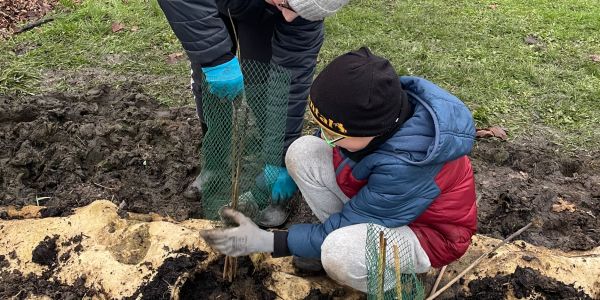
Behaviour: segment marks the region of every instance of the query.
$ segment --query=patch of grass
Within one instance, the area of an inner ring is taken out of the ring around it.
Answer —
[[[188,89],[188,67],[185,60],[173,65],[166,64],[166,55],[183,50],[170,29],[156,1],[136,0],[129,1],[115,0],[90,0],[77,4],[71,0],[60,0],[61,5],[55,12],[55,20],[34,30],[16,36],[0,44],[0,91],[14,90],[18,91],[37,92],[53,89],[71,90],[106,82],[117,84],[130,80],[139,81],[148,91],[167,103],[181,103],[180,93]],[[112,32],[111,24],[120,23],[126,27],[118,32]]]
[[[364,45],[369,47],[376,53],[390,59],[400,74],[424,77],[451,91],[469,105],[479,126],[498,125],[508,128],[512,136],[545,135],[539,128],[547,128],[555,134],[547,134],[568,148],[581,147],[596,150],[600,144],[600,132],[595,128],[600,122],[600,63],[592,61],[591,55],[600,55],[600,8],[595,0],[467,1],[412,0],[390,1],[363,0],[353,1],[339,13],[326,20],[326,39],[319,58],[319,69],[336,56]],[[60,0],[62,6],[56,12],[57,20],[0,43],[0,93],[20,91],[32,93],[57,89],[68,90],[80,88],[82,84],[110,83],[116,85],[129,80],[141,82],[147,91],[169,104],[191,103],[191,96],[187,88],[189,73],[187,62],[168,65],[165,58],[170,53],[182,51],[155,0],[88,0],[78,5],[72,0]],[[114,21],[126,25],[124,30],[113,33],[110,26]]]
[[[399,73],[424,77],[451,91],[469,105],[479,126],[500,125],[508,128],[513,136],[545,134],[533,128],[546,127],[559,130],[562,136],[556,141],[570,147],[584,147],[593,149],[600,145],[600,132],[596,128],[600,121],[600,63],[592,61],[590,55],[600,54],[600,8],[595,1],[586,0],[560,1],[535,0],[529,1],[504,0],[498,1],[386,1],[365,0],[351,3],[343,12],[327,20],[327,37],[321,55],[321,66],[341,53],[367,44],[376,53],[391,60]]]
[[[0,94],[17,93],[22,93],[31,94],[34,90],[31,86],[32,82],[36,81],[38,78],[35,73],[30,72],[31,66],[20,64],[15,64],[2,67],[0,70]]]

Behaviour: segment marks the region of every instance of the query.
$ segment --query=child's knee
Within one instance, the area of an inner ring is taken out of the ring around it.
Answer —
[[[316,156],[327,149],[322,146],[328,147],[326,143],[321,139],[317,137],[313,136],[302,136],[292,143],[289,147],[286,153],[285,160],[286,166],[290,172],[296,168],[294,167],[301,165],[302,162],[306,162],[307,159],[311,159],[319,156]]]
[[[328,235],[321,247],[321,258],[323,266],[329,277],[340,283],[344,284],[361,291],[366,291],[367,270],[364,263],[365,255],[365,238],[361,232],[360,225],[353,225],[336,230]]]

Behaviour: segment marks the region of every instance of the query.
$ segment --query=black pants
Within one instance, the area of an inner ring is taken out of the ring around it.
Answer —
[[[301,135],[303,120],[307,102],[308,94],[315,68],[317,59],[323,40],[323,23],[308,21],[298,17],[292,22],[287,22],[276,8],[269,5],[262,0],[257,0],[266,4],[260,13],[253,12],[250,16],[244,15],[238,15],[232,16],[233,20],[221,10],[221,17],[229,32],[234,46],[231,53],[236,53],[233,26],[235,27],[241,50],[241,60],[248,59],[267,63],[271,62],[291,71],[291,82],[286,121],[286,127],[284,149],[284,154],[291,143]],[[202,95],[200,84],[204,78],[201,70],[201,66],[192,64],[192,89],[194,94],[198,115],[203,125],[203,130],[206,130],[202,108]]]

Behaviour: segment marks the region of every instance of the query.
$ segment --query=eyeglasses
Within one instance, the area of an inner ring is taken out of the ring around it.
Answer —
[[[340,135],[336,134],[321,126],[320,125],[321,136],[326,142],[329,146],[334,147],[336,146],[335,143],[347,137]]]

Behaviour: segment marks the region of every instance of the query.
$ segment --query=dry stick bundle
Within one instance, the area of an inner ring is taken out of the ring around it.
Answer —
[[[233,165],[232,180],[231,207],[232,208],[237,210],[239,194],[239,185],[241,172],[242,156],[244,145],[244,139],[241,135],[245,133],[245,128],[240,128],[241,126],[245,126],[246,120],[242,119],[246,114],[246,107],[243,102],[246,102],[246,95],[244,90],[240,101],[233,101],[232,110],[232,135],[231,156]],[[235,257],[226,256],[224,264],[223,278],[227,281],[232,282],[237,272],[237,258]],[[236,30],[231,14],[228,9],[229,16],[237,45],[237,57],[241,59],[241,52]]]
[[[232,161],[233,165],[232,180],[231,208],[237,209],[240,192],[240,186],[241,168],[244,148],[245,148],[243,135],[246,130],[246,121],[244,118],[247,113],[247,108],[244,104],[246,97],[245,92],[243,92],[241,101],[234,102],[233,106],[232,129]],[[223,275],[229,282],[232,282],[237,272],[237,258],[226,256]]]
[[[379,253],[379,267],[378,271],[379,277],[379,295],[378,299],[384,300],[384,284],[385,274],[386,252],[386,247],[387,241],[384,237],[384,232],[380,230],[379,235],[379,246],[380,244]]]
[[[396,285],[397,299],[401,300],[403,299],[402,292],[401,271],[400,267],[400,263],[398,247],[395,243],[393,246],[394,263],[395,265]]]

